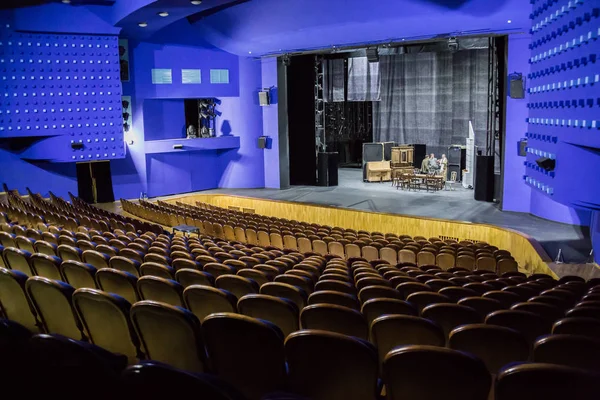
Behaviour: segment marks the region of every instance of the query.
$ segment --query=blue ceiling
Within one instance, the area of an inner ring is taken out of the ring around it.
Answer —
[[[156,40],[163,29],[173,24],[191,24],[198,39],[235,54],[257,56],[267,54],[340,46],[417,40],[450,35],[456,36],[495,33],[523,32],[528,30],[531,6],[527,0],[380,0],[373,1],[357,0],[205,0],[199,5],[194,5],[188,0],[71,0],[71,4],[62,4],[60,0],[21,0],[21,4],[45,3],[45,5],[17,9],[14,14],[20,14],[20,22],[28,29],[35,27],[28,20],[39,22],[51,19],[68,19],[63,32],[81,32],[91,26],[78,26],[76,18],[66,18],[70,14],[80,16],[84,9],[126,37],[141,40]],[[166,18],[157,14],[164,11],[170,13]],[[3,0],[3,6],[16,2]],[[140,22],[148,23],[146,28],[139,27]]]

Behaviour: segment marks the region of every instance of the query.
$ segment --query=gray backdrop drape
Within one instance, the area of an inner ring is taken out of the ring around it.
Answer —
[[[438,158],[447,152],[448,146],[455,144],[464,145],[469,132],[468,123],[471,119],[475,131],[476,145],[485,149],[487,122],[488,66],[488,49],[482,49],[452,52],[406,54],[380,57],[379,72],[381,83],[381,101],[373,103],[374,142],[394,141],[399,144],[426,144],[428,153],[435,153]]]

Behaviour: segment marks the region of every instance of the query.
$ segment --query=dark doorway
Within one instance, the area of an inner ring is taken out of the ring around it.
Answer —
[[[77,163],[78,196],[85,201],[89,203],[105,203],[114,201],[114,196],[111,172],[110,161],[98,161],[100,162]]]

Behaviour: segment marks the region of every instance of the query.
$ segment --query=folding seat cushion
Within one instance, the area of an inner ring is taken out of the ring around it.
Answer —
[[[600,377],[597,373],[567,366],[542,363],[524,363],[518,364],[512,363],[507,365],[499,372],[495,384],[495,400],[559,400],[563,399],[578,400],[594,399],[599,397],[598,381]]]
[[[141,343],[142,350],[148,359],[159,361],[190,372],[204,372],[207,368],[207,362],[200,322],[194,314],[184,308],[153,301],[140,301],[131,307],[131,319]]]
[[[114,353],[125,355],[130,363],[135,363],[139,356],[139,341],[130,320],[130,312],[131,304],[120,296],[95,289],[77,289],[73,294],[73,305],[77,312],[90,342]]]
[[[61,259],[55,256],[51,256],[39,253],[36,253],[31,256],[30,260],[31,266],[36,275],[48,278],[54,280],[64,280],[60,272],[60,265],[62,261]]]
[[[138,292],[142,300],[150,300],[158,302],[161,302],[175,306],[183,307],[183,287],[176,281],[153,276],[143,276],[138,279],[137,284]]]
[[[175,271],[172,267],[152,262],[143,262],[140,267],[140,276],[154,276],[166,279],[173,279],[174,277]]]
[[[386,355],[383,364],[383,377],[386,388],[386,395],[389,400],[404,399],[453,399],[468,400],[487,399],[491,384],[491,378],[484,363],[472,355],[454,350],[435,346],[412,345],[395,348]],[[443,379],[436,379],[434,385],[431,377],[443,376]]]
[[[271,322],[280,328],[285,338],[291,333],[299,329],[299,311],[296,305],[289,300],[267,295],[255,294],[250,294],[239,298],[237,305],[239,313],[251,317]]]
[[[76,340],[85,339],[80,320],[72,306],[71,298],[75,289],[66,283],[59,281],[55,281],[41,277],[30,277],[26,283],[26,291],[34,306],[42,324],[43,328],[46,333],[59,334]]]
[[[115,269],[108,268],[99,270],[96,272],[95,277],[98,287],[105,292],[117,294],[127,300],[132,305],[140,299],[137,289],[137,277],[127,272]]]
[[[317,304],[304,307],[301,312],[300,317],[302,329],[313,329],[330,331],[360,338],[366,340],[368,339],[368,326],[364,317],[359,311],[349,308],[331,304]]]
[[[503,366],[512,362],[519,361],[527,361],[529,358],[529,344],[523,335],[512,329],[501,326],[482,324],[467,324],[455,328],[450,334],[447,347],[457,350],[466,352],[474,355],[481,359],[485,364],[490,374],[496,375]]]
[[[30,302],[25,290],[25,286],[28,276],[19,271],[0,268],[0,309],[5,318],[17,322],[32,332],[39,332],[36,319],[36,313],[33,306]]]
[[[92,265],[77,261],[72,261],[63,261],[60,266],[61,273],[67,283],[76,289],[81,288],[96,288],[95,276],[97,269]]]
[[[215,280],[213,276],[206,272],[195,269],[190,269],[184,268],[176,271],[175,276],[176,280],[185,288],[192,285],[197,285],[214,286]]]
[[[233,313],[237,312],[237,300],[235,296],[225,290],[216,288],[209,286],[197,285],[193,285],[186,288],[183,294],[186,308],[190,310],[202,322],[209,314],[218,313],[229,312]]]
[[[533,350],[533,361],[543,363],[556,364],[600,372],[600,339],[591,337],[567,334],[552,334],[540,338],[535,342]]]
[[[283,334],[277,326],[266,321],[256,319],[242,315],[229,313],[217,313],[205,318],[202,325],[207,351],[215,373],[220,377],[234,386],[247,397],[251,399],[258,399],[267,394],[283,390],[286,377],[285,359],[283,344]]]

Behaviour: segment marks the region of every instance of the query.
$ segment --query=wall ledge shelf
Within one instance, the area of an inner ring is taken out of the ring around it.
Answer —
[[[182,138],[178,139],[154,140],[145,142],[145,154],[151,154],[185,152],[209,151],[235,149],[240,147],[240,138],[236,136],[222,136],[218,137],[189,139]],[[182,145],[183,147],[179,149],[174,149],[173,145]]]

